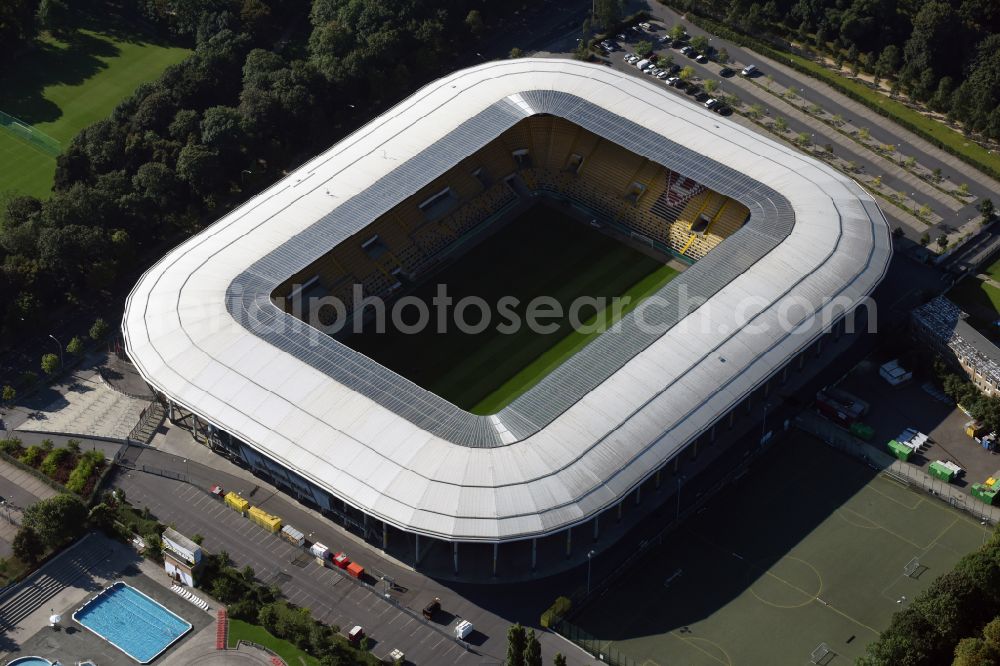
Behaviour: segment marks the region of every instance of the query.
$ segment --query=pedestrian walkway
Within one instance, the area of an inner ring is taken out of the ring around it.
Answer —
[[[16,496],[9,499],[23,509],[31,502],[52,497],[59,494],[57,490],[34,475],[4,460],[0,460],[0,476],[5,487],[9,484],[22,491]]]
[[[49,404],[33,413],[32,417],[18,426],[18,430],[74,434],[86,436],[106,437],[122,439],[129,435],[149,401],[126,395],[112,389],[96,373],[86,377],[79,377]]]

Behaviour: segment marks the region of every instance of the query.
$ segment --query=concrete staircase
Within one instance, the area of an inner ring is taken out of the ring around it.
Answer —
[[[41,607],[60,592],[90,573],[91,569],[104,562],[112,551],[105,546],[90,545],[86,537],[68,552],[61,555],[24,581],[0,595],[0,631],[7,631],[14,628],[26,617]]]
[[[145,445],[149,444],[164,421],[166,417],[166,408],[158,401],[153,401],[143,412],[139,422],[138,422],[129,435],[129,439],[140,444]]]

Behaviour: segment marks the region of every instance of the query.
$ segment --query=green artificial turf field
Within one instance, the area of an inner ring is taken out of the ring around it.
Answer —
[[[537,205],[467,252],[419,287],[412,295],[429,304],[439,284],[446,284],[455,303],[467,296],[479,296],[492,306],[491,325],[479,334],[460,332],[451,317],[444,333],[433,326],[418,334],[405,334],[393,329],[383,334],[367,331],[344,339],[345,343],[405,377],[461,407],[482,414],[495,413],[600,334],[600,325],[576,331],[566,316],[559,320],[555,332],[537,332],[525,325],[512,333],[499,332],[496,327],[506,321],[496,306],[502,297],[513,296],[521,304],[515,308],[523,320],[527,304],[533,297],[552,296],[567,313],[571,302],[578,297],[608,298],[628,296],[630,302],[615,313],[609,305],[598,313],[594,307],[581,308],[579,319],[587,325],[604,322],[606,328],[675,276],[677,271],[658,260],[613,239],[545,205]],[[478,322],[479,309],[469,307],[464,318],[469,324]],[[431,307],[431,322],[435,322],[435,310]]]
[[[589,639],[587,646],[610,655],[611,663],[651,666],[674,664],[700,666],[774,664],[809,664],[812,651],[824,642],[834,653],[821,663],[852,663],[889,623],[892,613],[927,588],[934,578],[950,570],[962,555],[980,546],[988,532],[976,520],[923,493],[919,493],[802,433],[796,433],[755,465],[744,478],[669,535],[595,601],[577,613],[561,631]],[[913,558],[920,558],[916,578],[904,575],[904,566]]]
[[[0,74],[0,110],[19,119],[61,143],[64,149],[81,129],[108,116],[118,102],[133,92],[140,83],[154,80],[170,65],[181,61],[191,52],[187,49],[153,43],[143,36],[120,31],[98,32],[80,29],[75,31],[64,40],[48,36],[39,38],[35,49],[21,55]],[[40,197],[48,196],[52,186],[56,159],[5,130],[0,129],[0,191],[12,190]]]

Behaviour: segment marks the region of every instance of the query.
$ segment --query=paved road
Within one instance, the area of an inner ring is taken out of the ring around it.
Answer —
[[[335,570],[319,568],[303,549],[293,546],[227,508],[203,489],[208,487],[202,479],[213,479],[248,495],[253,488],[241,477],[148,449],[137,458],[136,464],[176,469],[192,480],[191,484],[139,471],[119,471],[113,481],[135,506],[147,506],[159,520],[175,525],[182,533],[204,535],[206,548],[211,551],[227,550],[237,566],[251,565],[262,582],[278,585],[291,602],[311,608],[319,620],[345,628],[361,623],[378,643],[374,651],[379,657],[395,648],[403,649],[409,661],[419,664],[476,663],[497,663],[503,660],[506,630],[511,622],[462,599],[450,588],[379,557],[376,551],[348,539],[344,549],[370,568],[374,563],[403,587],[390,592],[400,605],[411,608],[410,614]],[[279,515],[306,533],[309,539],[333,546],[345,543],[344,533],[325,519],[314,516],[287,497],[262,487],[252,496],[254,504]],[[569,656],[572,664],[592,664],[585,654],[553,634],[540,635],[547,660],[558,650]],[[451,639],[450,629],[461,619],[469,619],[477,628],[469,650]],[[443,612],[433,625],[416,616],[421,606],[435,595],[444,599]],[[218,467],[227,468],[228,463],[219,457]]]
[[[707,35],[715,48],[726,48],[731,58],[741,64],[756,63],[782,87],[794,86],[803,91],[803,97],[833,113],[841,115],[846,121],[869,127],[874,139],[897,145],[900,152],[916,157],[918,162],[931,169],[940,168],[944,177],[951,177],[954,182],[969,184],[970,192],[978,198],[996,197],[1000,184],[906,130],[834,90],[818,80],[799,73],[750,51],[736,44],[710,34],[682,19],[679,14],[657,3],[651,3],[649,12],[666,25],[683,24],[691,35]],[[942,223],[956,226],[978,215],[973,205],[967,205]],[[713,63],[703,66],[691,61],[692,66],[702,75],[717,78],[718,66]],[[766,99],[776,100],[770,93],[761,93]],[[675,57],[679,63],[686,59],[678,53]],[[874,172],[883,174],[884,168],[879,166]],[[866,168],[871,168],[872,159],[867,159]],[[874,157],[869,150],[857,149]],[[942,207],[932,205],[936,210],[943,211]]]

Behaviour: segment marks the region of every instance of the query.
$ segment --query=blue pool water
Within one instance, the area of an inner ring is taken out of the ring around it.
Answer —
[[[11,660],[13,661],[8,662],[8,666],[52,666],[52,662],[43,658],[33,656],[29,656]]]
[[[135,660],[144,664],[150,662],[174,642],[191,629],[192,625],[137,590],[119,581],[109,587],[72,615],[74,620],[111,643]]]

